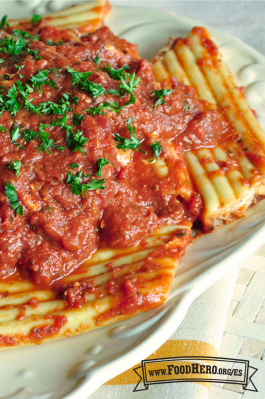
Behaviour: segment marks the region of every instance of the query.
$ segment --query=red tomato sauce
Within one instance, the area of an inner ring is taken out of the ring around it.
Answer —
[[[219,111],[209,110],[206,104],[198,100],[193,89],[172,78],[172,91],[161,97],[159,105],[154,95],[163,88],[154,79],[150,63],[138,56],[136,46],[116,37],[105,27],[92,34],[82,36],[41,25],[35,29],[40,37],[15,56],[0,52],[0,58],[4,60],[0,65],[1,85],[4,100],[13,101],[18,110],[0,104],[1,112],[0,124],[2,128],[0,135],[0,278],[4,279],[19,271],[19,275],[30,279],[42,286],[49,286],[72,272],[101,247],[123,248],[135,246],[160,226],[188,221],[194,222],[200,215],[202,208],[201,196],[193,190],[191,182],[185,178],[186,168],[182,151],[208,146],[213,147],[228,135],[237,137],[233,129]],[[99,297],[103,294],[95,288],[82,285],[66,287],[69,305],[79,307],[86,301],[86,294],[95,293]],[[124,313],[133,308],[133,303],[138,301],[135,285],[129,281],[121,288],[109,283],[109,293],[119,291],[118,297],[128,297],[122,306]],[[160,178],[154,166],[156,159],[152,146],[158,143],[162,149],[157,157],[165,161],[168,168],[168,175]],[[18,202],[24,213],[16,215],[6,190],[8,182],[15,187]],[[65,320],[56,318],[54,327],[47,326],[32,333],[32,339],[38,339],[60,327]],[[106,66],[116,71],[124,67],[125,87],[134,82],[134,87],[128,90],[120,87],[123,82],[106,71]],[[101,94],[97,95],[80,85],[85,72],[92,87],[101,88]],[[116,147],[121,139],[139,143],[138,148],[124,150]],[[81,193],[77,190],[103,178],[100,188],[86,189]],[[8,165],[15,161],[21,161],[19,176]],[[104,158],[108,161],[99,175],[98,160]],[[102,107],[100,112],[91,112],[104,104],[116,108],[119,112]],[[27,103],[23,99],[23,90],[19,88],[19,81],[28,92]],[[75,185],[71,179],[82,171],[82,176]],[[185,195],[177,195],[180,184],[185,186]],[[75,80],[71,74],[69,68],[82,74]],[[48,71],[42,82],[38,73]],[[10,94],[11,87],[16,88],[15,99]],[[28,132],[35,132],[30,141],[26,139]],[[78,136],[82,138],[83,144],[77,148]],[[33,112],[31,107],[40,107],[38,112]],[[59,44],[48,45],[48,39]],[[60,120],[66,116],[64,127]],[[79,123],[75,121],[76,115],[80,118]],[[154,299],[149,298],[148,307]]]

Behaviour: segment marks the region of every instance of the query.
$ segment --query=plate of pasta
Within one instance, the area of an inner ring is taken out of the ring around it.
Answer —
[[[17,2],[18,20],[9,2],[5,4],[0,25],[0,138],[1,156],[0,169],[0,347],[2,359],[0,373],[1,398],[52,399],[85,397],[105,382],[151,354],[177,329],[193,300],[264,242],[265,148],[265,111],[264,107],[265,59],[258,52],[229,35],[178,15],[149,10],[113,7],[105,0],[98,0],[69,7],[69,2],[32,2],[30,10],[23,2]]]

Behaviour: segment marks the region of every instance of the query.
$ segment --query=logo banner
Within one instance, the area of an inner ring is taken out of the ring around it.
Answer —
[[[155,359],[143,360],[141,366],[134,369],[135,373],[141,378],[134,390],[134,392],[140,391],[148,389],[150,385],[154,385],[168,383],[193,382],[208,382],[237,384],[242,385],[244,390],[258,392],[254,384],[251,379],[258,369],[250,366],[248,360],[242,360],[226,358],[193,356],[177,357]]]

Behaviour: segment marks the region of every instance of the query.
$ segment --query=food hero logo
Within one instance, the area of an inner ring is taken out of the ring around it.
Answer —
[[[244,390],[258,392],[254,384],[251,379],[258,369],[249,366],[249,361],[236,359],[212,357],[197,357],[177,357],[146,360],[142,361],[142,366],[133,369],[140,378],[134,392],[145,390],[149,388],[149,385],[178,382],[205,382],[226,383],[242,385]]]

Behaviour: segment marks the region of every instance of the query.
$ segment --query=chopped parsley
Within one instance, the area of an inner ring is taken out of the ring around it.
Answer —
[[[64,93],[61,100],[57,103],[51,102],[50,101],[42,103],[40,105],[41,112],[45,114],[58,114],[63,115],[68,111],[72,111],[75,109],[72,107],[70,107],[70,99],[69,94],[65,93]],[[75,101],[76,97],[72,97],[72,102]]]
[[[36,140],[38,138],[38,134],[34,131],[29,129],[25,129],[27,130],[23,131],[24,139],[28,142],[32,140]]]
[[[47,44],[50,46],[56,45],[54,46],[59,46],[64,43],[61,39],[59,42],[55,42],[50,40],[47,40],[46,43]]]
[[[0,126],[0,133],[4,133],[8,130],[2,126]]]
[[[69,165],[68,166],[73,169],[80,167],[79,166],[79,164],[75,162],[76,163],[73,163]]]
[[[50,138],[50,136],[44,129],[48,127],[50,127],[50,125],[42,124],[41,122],[39,129],[39,137],[41,141],[41,145],[35,149],[38,151],[43,151],[48,154],[52,153],[48,149],[55,148],[58,150],[62,150],[66,147],[60,147],[54,144],[54,140]]]
[[[157,100],[155,104],[155,108],[159,105],[165,104],[166,103],[166,99],[165,101],[164,97],[167,96],[173,92],[173,90],[168,90],[164,88],[158,91],[156,90],[153,90],[151,93],[156,100]]]
[[[34,24],[38,23],[42,20],[42,16],[37,14],[34,14],[32,17],[31,22]]]
[[[26,66],[24,65],[20,65],[20,66],[15,64],[15,68],[19,71],[18,72]]]
[[[68,147],[72,152],[76,152],[79,151],[82,153],[86,154],[86,153],[83,149],[84,145],[87,143],[88,139],[83,135],[83,131],[77,130],[76,133],[73,133],[73,125],[70,126],[68,125],[65,126],[66,132],[66,142]]]
[[[7,197],[8,197],[10,204],[15,212],[15,217],[18,214],[22,216],[23,216],[23,207],[21,206],[19,201],[18,198],[15,186],[9,181],[5,184],[5,190],[4,192]]]
[[[42,58],[43,57],[37,55],[40,53],[40,50],[33,50],[29,49],[27,50],[30,55],[35,56],[33,57],[37,60],[41,60]]]
[[[14,29],[12,32],[13,35],[17,37],[20,36],[26,39],[29,39],[31,37],[29,32],[18,30],[19,29]]]
[[[190,109],[191,108],[190,105],[189,105],[187,100],[185,100],[183,106],[183,111],[188,112]]]
[[[95,71],[98,71],[100,63],[101,63],[101,61],[98,54],[97,54],[96,58],[92,61],[95,62],[97,65],[97,67]]]
[[[31,77],[30,81],[32,84],[32,88],[37,87],[38,92],[40,92],[40,89],[42,84],[46,84],[48,79],[48,71],[44,70],[39,70],[37,74]]]
[[[15,36],[8,37],[6,36],[0,40],[0,51],[3,52],[4,52],[10,55],[16,55],[21,54],[27,45],[26,41],[23,37],[19,36],[18,36],[15,41]]]
[[[26,149],[24,148],[19,144],[15,141],[22,137],[22,135],[19,130],[19,127],[17,126],[15,127],[10,131],[10,135],[11,141],[14,145],[22,149]]]
[[[9,27],[9,24],[7,19],[7,15],[5,15],[2,19],[0,23],[0,29],[4,30],[6,27]]]
[[[7,165],[8,169],[13,170],[17,171],[16,172],[16,176],[19,177],[20,173],[20,168],[22,165],[20,160],[16,160],[18,161],[12,161],[7,163]]]
[[[73,124],[77,126],[78,126],[85,117],[84,115],[80,115],[76,113],[72,114],[74,115]]]
[[[155,157],[157,160],[157,158],[160,154],[162,150],[162,148],[159,142],[157,140],[156,142],[150,145],[150,146],[153,151],[154,155],[150,162],[150,163],[154,161]]]
[[[118,105],[118,103],[117,102],[111,103],[105,101],[105,102],[101,104],[97,107],[90,107],[90,108],[86,110],[87,114],[95,116],[96,115],[103,115],[106,114],[102,111],[103,109],[116,112],[117,113],[121,113],[121,111],[123,107]]]
[[[80,88],[89,92],[93,98],[95,98],[103,94],[107,94],[106,90],[103,88],[101,84],[97,84],[92,82],[88,80],[88,77],[91,76],[92,72],[91,71],[85,72],[80,72],[76,71],[68,66],[67,67],[67,71],[72,77],[72,82],[74,87],[78,86],[82,87]]]
[[[122,96],[126,94],[126,92],[130,94],[130,99],[123,105],[125,106],[136,103],[135,102],[135,97],[133,91],[138,87],[136,86],[140,84],[140,77],[136,78],[135,77],[135,72],[131,74],[125,73],[125,72],[120,74],[120,81],[121,83],[116,90],[111,89],[109,92],[114,94],[118,96]]]
[[[118,69],[114,69],[109,66],[111,65],[106,65],[102,70],[108,73],[108,74],[111,78],[116,80],[120,80],[121,75],[126,69],[130,69],[129,68],[128,66],[124,66]]]
[[[116,147],[116,148],[125,150],[126,149],[130,149],[140,151],[142,152],[143,151],[139,150],[139,147],[141,143],[140,139],[137,136],[135,131],[135,127],[132,126],[131,123],[133,119],[131,117],[127,122],[127,126],[129,130],[130,135],[130,139],[123,137],[116,133],[114,135],[115,140],[119,143]]]
[[[18,92],[17,88],[14,83],[9,90],[5,99],[5,105],[8,111],[9,110],[11,114],[12,115],[16,115],[16,114],[21,108],[21,104],[17,101]]]
[[[97,166],[98,170],[95,174],[96,176],[101,177],[102,170],[104,166],[108,164],[109,162],[106,158],[105,156],[102,160],[102,158],[98,158],[97,161]]]
[[[80,183],[83,178],[83,172],[82,170],[75,175],[74,174],[73,176],[71,172],[68,172],[68,174],[66,182],[67,183],[71,185],[71,190],[73,194],[78,195],[82,194],[82,198],[84,199],[84,192],[86,191],[90,191],[100,189],[105,189],[106,187],[104,186],[105,180],[104,178],[99,180],[95,179],[94,178],[91,182],[85,183]],[[85,177],[89,177],[89,174],[88,176]]]

